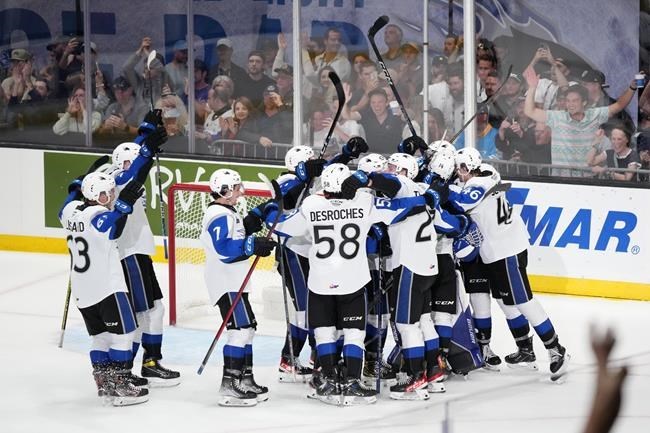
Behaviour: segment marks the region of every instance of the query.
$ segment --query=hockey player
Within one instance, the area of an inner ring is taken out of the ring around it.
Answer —
[[[450,191],[449,201],[459,209],[468,213],[477,224],[484,237],[479,253],[482,260],[487,266],[490,283],[495,285],[505,306],[514,306],[529,321],[549,352],[551,379],[555,381],[565,373],[569,356],[562,345],[548,316],[537,299],[533,297],[526,271],[527,262],[528,234],[520,215],[514,214],[504,192],[496,188],[500,181],[497,170],[482,171],[480,155],[474,148],[466,148],[458,151],[456,161],[458,177],[464,184],[460,192]],[[531,338],[523,338],[518,341],[519,351],[506,358],[508,362],[514,364],[521,362],[535,362],[535,357]],[[523,327],[522,319],[511,317],[506,313],[511,329]]]
[[[155,252],[154,238],[145,212],[146,197],[134,204],[132,217],[131,215],[118,242],[122,266],[137,319],[138,327],[134,340],[133,349],[134,359],[141,341],[143,350],[141,374],[144,379],[140,378],[138,383],[144,385],[148,382],[153,386],[166,387],[178,385],[180,381],[180,373],[166,368],[160,365],[164,315],[163,295],[156,277],[151,257]],[[157,141],[157,149],[167,138],[164,128],[159,126],[146,137],[147,146],[142,147],[135,143],[122,143],[115,148],[112,154],[112,161],[115,169],[112,173],[115,179],[118,191],[140,172],[144,182],[152,166],[155,152],[151,151],[153,141]],[[143,131],[145,127],[141,126],[139,130]],[[147,118],[143,124],[147,126]],[[155,116],[151,121],[156,122]]]
[[[143,192],[141,182],[135,179],[125,186],[115,202],[115,183],[112,177],[103,173],[94,172],[84,176],[81,186],[84,201],[72,200],[65,204],[58,216],[66,232],[71,261],[71,272],[70,281],[72,294],[80,311],[92,341],[90,356],[99,396],[105,398],[115,406],[129,405],[146,402],[148,398],[148,390],[135,385],[131,380],[129,363],[132,357],[131,349],[136,326],[136,320],[129,301],[125,279],[120,267],[116,241],[122,233],[128,216],[132,213],[133,206]],[[77,182],[73,182],[69,199],[74,197]]]
[[[332,164],[324,170],[321,177],[324,192],[307,197],[300,208],[293,213],[284,217],[277,229],[278,234],[292,236],[311,236],[312,242],[309,258],[310,266],[308,304],[308,324],[314,329],[319,359],[325,379],[316,391],[319,399],[327,403],[338,404],[366,404],[376,401],[375,391],[366,389],[360,383],[363,358],[366,312],[365,285],[370,279],[366,251],[362,244],[372,224],[379,222],[389,224],[397,222],[408,214],[411,207],[418,203],[422,208],[427,200],[435,201],[435,193],[416,198],[407,203],[376,198],[365,192],[360,192],[351,201],[341,198],[341,185],[349,175],[349,169],[344,164]],[[345,366],[345,371],[339,381],[337,374],[338,354],[336,349],[337,329],[342,329],[344,336],[343,354]]]
[[[264,237],[257,237],[245,228],[255,225],[241,217],[234,207],[238,199],[244,195],[244,188],[240,176],[236,171],[229,169],[218,169],[211,175],[209,183],[213,200],[209,205],[202,221],[202,231],[200,238],[206,254],[205,279],[212,305],[219,306],[222,317],[225,318],[249,269],[248,257],[255,255],[265,257],[270,255],[276,243]],[[227,332],[227,341],[223,349],[224,365],[219,404],[223,406],[253,406],[268,399],[268,388],[257,384],[253,375],[253,358],[252,343],[257,324],[248,296],[250,287],[248,284],[226,326]]]

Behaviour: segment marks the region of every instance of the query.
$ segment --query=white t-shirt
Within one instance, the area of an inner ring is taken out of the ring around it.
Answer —
[[[117,241],[109,239],[109,231],[100,231],[105,221],[95,218],[109,212],[105,207],[97,205],[85,207],[82,201],[72,201],[63,208],[60,221],[66,232],[66,240],[72,258],[71,287],[72,294],[78,307],[83,308],[89,307],[98,303],[113,293],[128,291],[124,277],[117,246]]]

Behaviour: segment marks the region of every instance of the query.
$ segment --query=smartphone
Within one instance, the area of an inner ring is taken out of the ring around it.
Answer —
[[[548,45],[548,44],[542,42],[541,44],[540,42],[539,48],[541,48],[547,51],[550,51],[550,49]]]

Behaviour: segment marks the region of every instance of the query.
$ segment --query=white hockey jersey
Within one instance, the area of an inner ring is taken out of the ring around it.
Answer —
[[[81,201],[74,200],[67,204],[61,212],[60,221],[66,232],[66,238],[71,258],[71,290],[77,306],[83,308],[92,306],[114,293],[128,291],[120,261],[116,240],[110,239],[110,232],[105,230],[107,222],[99,216],[111,212],[101,205],[87,206]]]
[[[498,182],[490,176],[478,176],[470,179],[466,182],[460,192],[450,190],[450,199],[456,207],[466,212],[478,226],[484,238],[480,248],[480,256],[484,263],[492,263],[507,257],[513,256],[527,249],[529,245],[529,237],[525,226],[519,214],[514,212],[503,191],[487,194]]]
[[[309,257],[309,250],[311,247],[311,240],[304,237],[298,236],[289,238],[285,246],[287,248],[303,257]],[[284,193],[290,188],[301,182],[298,180],[296,175],[292,173],[285,173],[278,177],[277,181],[281,189]],[[305,196],[309,194],[305,187],[303,194]],[[290,211],[286,211],[287,215]]]
[[[352,293],[363,287],[370,279],[365,243],[367,234],[372,224],[380,222],[390,224],[408,212],[409,208],[401,208],[399,202],[374,197],[366,192],[359,190],[352,200],[336,199],[327,199],[319,193],[306,198],[300,208],[288,216],[284,216],[275,231],[284,236],[308,236],[312,243],[309,256],[310,270],[308,280],[308,287],[312,292],[325,295],[340,295]]]
[[[121,259],[136,254],[152,255],[155,254],[155,244],[154,237],[149,224],[146,213],[146,203],[147,197],[145,193],[141,198],[134,203],[133,207],[133,211],[128,218],[122,234],[118,240],[118,246]],[[116,196],[128,183],[128,179],[122,179],[123,184],[116,184]],[[121,171],[110,173],[117,178]]]
[[[248,258],[243,251],[243,247],[245,240],[245,230],[242,217],[233,208],[217,204],[211,204],[207,209],[203,218],[200,239],[206,255],[204,278],[212,304],[215,305],[222,295],[228,292],[237,292],[242,284],[250,266]],[[250,283],[246,286],[245,291],[249,291]]]

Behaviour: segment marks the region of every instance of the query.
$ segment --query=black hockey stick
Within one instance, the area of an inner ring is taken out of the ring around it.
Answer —
[[[334,118],[324,142],[323,146],[320,153],[319,158],[322,158],[326,151],[332,136],[334,130],[342,112],[344,106],[346,102],[345,93],[340,79],[336,72],[332,71],[327,75],[334,85],[337,94],[338,102],[338,107]]]
[[[64,304],[64,309],[62,319],[60,336],[58,346],[61,349],[63,345],[64,336],[67,324],[67,320],[69,308],[70,299],[71,295],[71,276],[69,276],[67,288],[66,298]],[[95,171],[102,166],[108,163],[109,159],[108,155],[102,155],[90,165],[84,176]]]
[[[244,279],[230,308],[227,312],[200,366],[197,371],[197,375],[201,375],[209,359],[217,344],[218,340],[222,334],[236,307],[242,296],[243,292],[247,285],[260,259],[260,256],[256,255],[254,260],[249,269]],[[272,239],[271,238],[282,214],[282,201],[281,199],[277,201],[279,208],[270,228],[265,237],[266,240]],[[275,189],[271,189],[272,193]]]
[[[477,110],[463,125],[459,131],[448,141],[453,144],[458,137],[469,125],[476,117],[479,114]],[[484,101],[483,104],[487,104],[491,102],[494,97],[499,93],[505,84],[512,70],[513,66],[514,65],[510,65],[510,66],[504,80],[503,81],[497,90]]]
[[[376,389],[377,395],[380,395],[381,389],[381,374],[383,357],[382,338],[381,334],[383,330],[383,316],[381,298],[380,301],[375,307],[375,312],[378,312],[377,316],[378,318],[378,331],[377,329],[378,342],[376,354],[377,354],[375,370],[375,373],[377,377],[376,382]],[[380,291],[382,290],[384,281],[383,280],[383,258],[381,245],[378,245],[378,279]]]
[[[293,348],[293,339],[291,329],[291,324],[289,316],[288,298],[287,294],[288,288],[286,284],[285,265],[285,258],[284,256],[287,238],[282,242],[278,234],[277,238],[279,251],[279,263],[282,286],[285,320],[287,328],[287,334],[289,346],[290,358],[290,364],[292,368],[294,382],[297,382],[296,364],[294,351]]]
[[[156,160],[156,175],[159,193],[159,204],[161,216],[161,230],[163,239],[164,255],[165,259],[168,259],[167,232],[165,210],[163,200],[163,194],[161,180],[160,167],[159,154],[156,152],[155,156]],[[148,71],[149,97],[150,97],[150,110],[154,112],[153,88],[153,84],[151,76],[151,64],[156,58],[156,50],[152,50],[147,57],[146,67]]]
[[[368,31],[368,36],[370,43],[379,63],[398,104],[402,113],[406,120],[412,135],[417,136],[415,129],[402,101],[400,96],[387,68],[374,40],[376,33],[389,22],[389,17],[385,15],[378,18]]]

